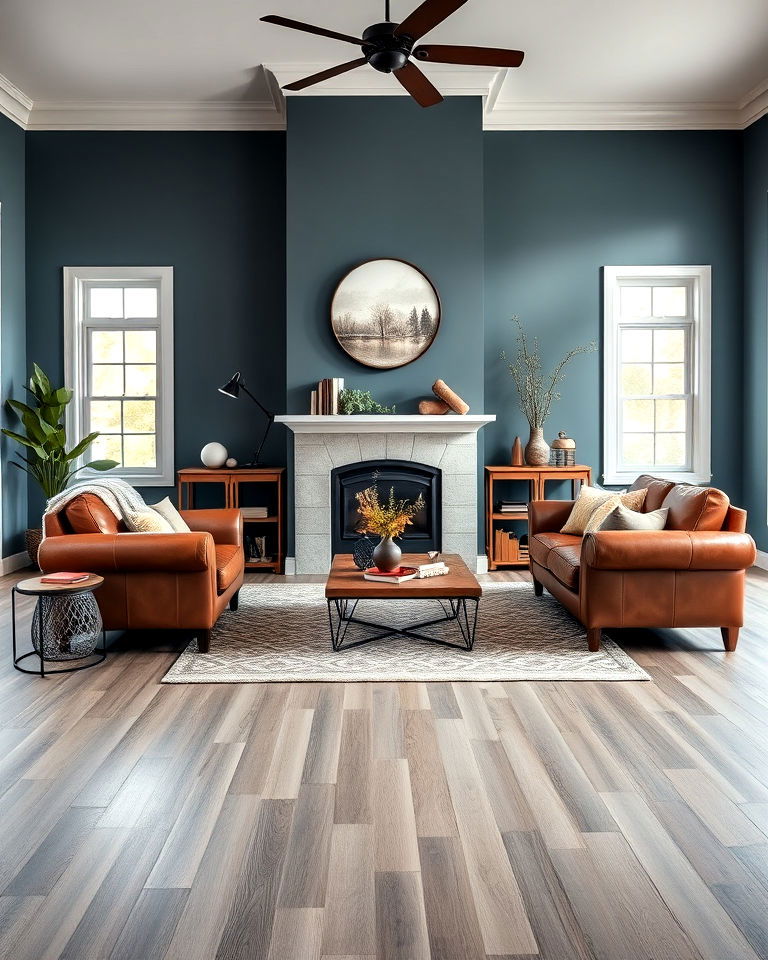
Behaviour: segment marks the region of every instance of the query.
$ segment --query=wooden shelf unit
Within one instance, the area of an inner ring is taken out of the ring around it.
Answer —
[[[224,487],[224,506],[230,508],[241,508],[241,487],[250,484],[266,484],[271,486],[269,493],[269,505],[271,512],[269,516],[259,518],[243,517],[245,530],[265,524],[271,530],[275,527],[274,536],[270,536],[273,559],[269,561],[246,560],[245,569],[271,570],[283,575],[285,562],[284,491],[285,467],[243,468],[223,468],[215,469],[194,467],[177,470],[177,490],[179,509],[194,509],[195,485],[201,483],[218,483]]]
[[[497,494],[495,490],[496,484],[514,480],[528,482],[528,493],[527,502],[546,498],[545,490],[547,481],[571,480],[573,497],[577,496],[579,487],[584,483],[591,484],[591,467],[583,465],[576,465],[567,467],[543,466],[485,466],[486,553],[488,558],[488,569],[492,571],[504,567],[513,567],[520,568],[528,566],[528,555],[512,560],[503,561],[498,558],[495,549],[495,537],[497,525],[501,523],[528,524],[527,512],[503,513],[495,509]]]

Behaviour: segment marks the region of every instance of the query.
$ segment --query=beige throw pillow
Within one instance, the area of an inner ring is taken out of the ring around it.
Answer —
[[[560,532],[565,534],[580,535],[597,530],[605,518],[617,505],[622,504],[632,510],[641,510],[647,492],[645,488],[621,494],[614,494],[604,490],[584,485],[580,489],[579,495],[566,522]]]
[[[124,515],[124,520],[129,531],[140,533],[173,533],[174,531],[169,522],[153,510],[142,512],[129,512]]]
[[[175,532],[190,532],[190,528],[168,497],[158,503],[151,505],[151,509],[155,511],[170,524],[171,529]]]
[[[624,531],[631,530],[664,530],[667,518],[669,512],[668,508],[660,508],[654,511],[645,513],[637,512],[619,504],[609,513],[600,526],[600,530],[620,530]]]

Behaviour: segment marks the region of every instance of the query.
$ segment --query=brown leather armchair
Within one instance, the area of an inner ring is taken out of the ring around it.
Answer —
[[[726,651],[735,651],[743,620],[745,572],[755,561],[755,544],[746,531],[746,511],[732,506],[723,491],[663,480],[645,475],[638,478],[631,489],[647,488],[644,512],[668,507],[667,529],[656,531],[600,531],[580,537],[559,533],[574,506],[571,501],[535,501],[530,504],[529,527],[530,568],[537,597],[545,586],[587,629],[589,650],[598,651],[603,627],[720,627]]]
[[[237,610],[238,593],[244,578],[243,528],[241,512],[236,509],[192,510],[180,513],[193,532],[187,533],[129,533],[99,498],[91,494],[83,494],[72,500],[61,512],[45,517],[45,537],[37,557],[43,573],[66,570],[98,573],[106,580],[95,594],[106,629],[181,629],[195,632],[201,653],[209,650],[211,629],[226,606]]]

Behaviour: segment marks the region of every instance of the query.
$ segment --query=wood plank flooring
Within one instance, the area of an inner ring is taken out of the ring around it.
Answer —
[[[128,634],[99,668],[46,680],[21,675],[11,668],[8,591],[15,577],[0,579],[0,628],[5,641],[0,668],[0,957],[22,960],[482,960],[754,960],[768,955],[768,576],[755,570],[748,579],[748,622],[736,653],[724,654],[718,631],[616,632],[616,640],[652,674],[654,683],[295,684],[162,686],[159,682],[183,643],[183,638]],[[21,631],[27,630],[32,603],[21,601]],[[524,573],[497,573],[491,580],[526,578]]]

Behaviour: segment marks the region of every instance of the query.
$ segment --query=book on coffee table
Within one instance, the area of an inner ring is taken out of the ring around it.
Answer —
[[[369,568],[364,571],[364,579],[378,582],[401,583],[418,577],[418,569],[413,567],[404,567],[402,566],[391,572],[381,571],[375,567]]]

